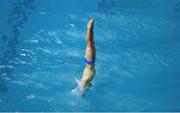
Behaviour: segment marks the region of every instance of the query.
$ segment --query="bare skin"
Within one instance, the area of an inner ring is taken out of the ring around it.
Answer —
[[[87,27],[86,42],[86,46],[85,57],[88,61],[92,61],[94,57],[95,58],[96,56],[96,50],[94,42],[94,33],[93,31],[94,21],[92,18],[88,23]],[[86,64],[82,77],[81,81],[80,82],[80,89],[83,90],[84,90],[92,86],[91,81],[92,81],[94,77],[96,72],[95,67],[95,62],[92,64]]]

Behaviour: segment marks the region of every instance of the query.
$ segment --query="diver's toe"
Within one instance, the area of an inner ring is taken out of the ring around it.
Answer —
[[[93,28],[94,24],[94,19],[92,18],[93,19],[89,20],[87,27],[89,28]]]

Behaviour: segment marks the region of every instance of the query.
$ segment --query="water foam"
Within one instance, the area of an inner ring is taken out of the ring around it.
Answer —
[[[84,95],[85,92],[84,91],[80,89],[80,80],[76,77],[74,77],[77,84],[77,86],[73,89],[71,91],[72,96],[73,95],[80,96]]]

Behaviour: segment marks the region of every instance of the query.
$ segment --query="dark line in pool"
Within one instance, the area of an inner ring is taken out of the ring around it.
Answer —
[[[179,13],[180,9],[180,1],[179,1],[175,3],[174,6],[174,11],[175,13]]]
[[[11,62],[14,58],[18,56],[16,52],[16,46],[18,45],[18,41],[20,33],[20,28],[23,28],[24,23],[28,20],[28,16],[32,13],[31,12],[35,10],[35,4],[36,0],[17,0],[13,5],[14,7],[11,12],[10,15],[9,19],[7,21],[7,25],[11,26],[11,28],[10,33],[3,34],[0,36],[2,40],[2,42],[8,47],[2,47],[3,51],[3,57],[1,58],[0,65],[0,92],[6,92],[8,88],[8,81],[5,77],[13,79],[12,78],[13,66],[16,65]]]

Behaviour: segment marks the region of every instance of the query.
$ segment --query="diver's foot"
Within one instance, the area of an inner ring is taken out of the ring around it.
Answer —
[[[87,27],[91,29],[93,28],[94,24],[94,19],[92,18],[93,19],[89,20]]]

